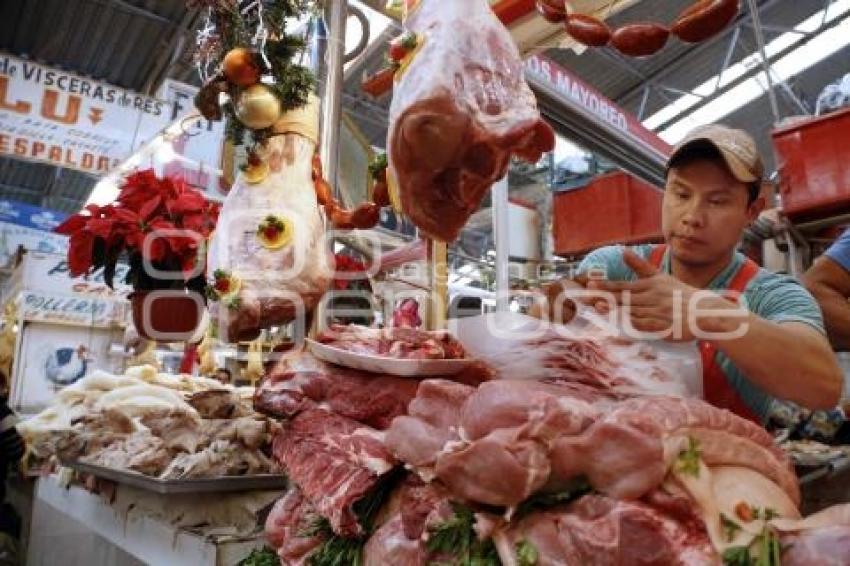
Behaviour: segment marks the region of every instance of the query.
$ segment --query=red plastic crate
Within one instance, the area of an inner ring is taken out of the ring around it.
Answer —
[[[773,145],[780,177],[779,187],[783,208],[788,217],[814,219],[850,209],[850,108],[823,116],[795,123],[772,132]]]
[[[631,244],[661,240],[661,211],[662,191],[624,172],[614,172],[597,177],[584,187],[556,194],[554,198],[553,215],[553,225],[556,255],[568,256],[583,254],[602,246],[614,244]]]

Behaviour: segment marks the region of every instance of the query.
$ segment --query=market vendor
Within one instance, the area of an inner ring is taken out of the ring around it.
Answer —
[[[662,214],[664,244],[601,248],[591,253],[581,262],[576,280],[556,282],[545,290],[550,299],[565,289],[600,290],[600,295],[581,299],[605,312],[607,304],[621,310],[636,331],[661,333],[665,339],[698,340],[703,361],[704,396],[707,401],[757,422],[764,422],[773,398],[786,399],[812,409],[831,408],[838,404],[843,377],[825,335],[820,309],[811,295],[796,280],[764,270],[736,250],[744,229],[757,218],[766,203],[760,193],[764,171],[754,140],[745,132],[714,124],[694,130],[674,150],[668,162]],[[575,314],[575,304],[568,300],[567,307],[551,316],[567,320]],[[549,307],[554,310],[558,302],[549,301]]]
[[[850,350],[850,280],[850,229],[847,229],[826,251],[802,277],[806,286],[819,303],[823,312],[824,320],[829,339],[835,349],[843,351]]]

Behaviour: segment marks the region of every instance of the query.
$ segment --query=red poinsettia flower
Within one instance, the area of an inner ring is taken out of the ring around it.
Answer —
[[[182,179],[158,178],[151,169],[128,174],[123,183],[116,203],[104,206],[88,205],[84,211],[70,217],[57,228],[57,232],[69,236],[69,265],[72,275],[88,274],[93,268],[109,267],[112,272],[120,254],[127,251],[131,258],[131,277],[134,269],[142,269],[142,258],[170,269],[181,269],[186,277],[193,271],[201,252],[199,243],[209,238],[215,226],[220,208],[217,204],[208,202],[200,192],[186,184]],[[149,246],[144,245],[150,237]]]

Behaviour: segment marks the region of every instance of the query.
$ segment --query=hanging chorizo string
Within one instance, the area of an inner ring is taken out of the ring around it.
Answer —
[[[637,22],[624,25],[612,30],[607,24],[598,18],[574,12],[566,0],[537,0],[536,5],[538,11],[547,21],[557,24],[564,24],[566,33],[577,42],[588,47],[599,47],[610,46],[625,55],[635,57],[645,57],[656,53],[664,47],[671,35],[686,43],[699,43],[716,35],[734,20],[740,9],[739,0],[700,0],[682,11],[669,27],[659,22]]]

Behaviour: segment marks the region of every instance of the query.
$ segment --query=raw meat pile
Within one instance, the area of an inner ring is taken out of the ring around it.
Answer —
[[[352,324],[347,326],[333,325],[317,337],[317,341],[345,350],[358,353],[400,359],[463,359],[466,355],[462,345],[447,332],[439,331],[428,331],[404,327],[395,327],[383,329],[375,329]]]
[[[60,391],[53,405],[17,427],[27,441],[35,465],[49,463],[55,456],[60,462],[77,461],[122,470],[129,470],[164,479],[200,478],[275,473],[279,466],[264,453],[269,450],[274,422],[254,411],[238,390],[204,378],[160,374],[151,366],[138,366],[119,376],[97,372]]]
[[[420,381],[368,374],[323,363],[303,353],[278,365],[257,392],[255,407],[285,420],[274,441],[274,454],[293,484],[268,517],[266,533],[284,565],[350,564],[416,566],[433,563],[495,565],[746,564],[771,552],[785,565],[842,564],[850,541],[850,506],[836,507],[805,519],[800,518],[798,482],[786,456],[761,427],[693,398],[670,394],[675,378],[646,348],[603,337],[569,333],[532,338],[501,338],[501,349],[527,352],[528,373],[514,373],[520,364],[460,335],[468,352],[479,352],[493,379],[479,382],[484,373]],[[639,371],[651,372],[655,377],[635,379]]]
[[[411,61],[398,72],[391,106],[388,138],[389,160],[388,181],[397,183],[404,212],[425,235],[444,241],[453,241],[493,183],[505,175],[512,154],[534,163],[554,147],[555,138],[552,129],[541,119],[534,96],[524,79],[522,61],[510,34],[493,13],[487,0],[422,0],[404,22],[405,29],[416,34],[418,44]]]

